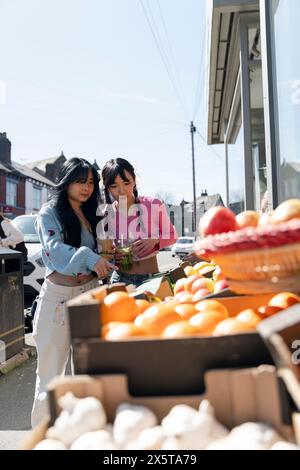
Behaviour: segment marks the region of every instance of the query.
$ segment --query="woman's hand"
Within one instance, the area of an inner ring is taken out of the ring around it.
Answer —
[[[118,267],[117,267],[105,259],[103,258],[102,258],[94,265],[93,270],[97,274],[99,278],[106,278],[108,275],[109,271],[116,270],[118,270]]]
[[[157,239],[143,239],[137,241],[132,244],[133,253],[136,258],[142,258],[152,252],[154,248],[160,249],[159,248],[159,240]]]

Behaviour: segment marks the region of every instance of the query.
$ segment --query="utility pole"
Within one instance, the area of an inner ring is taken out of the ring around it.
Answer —
[[[191,134],[192,148],[192,161],[193,181],[193,230],[195,233],[197,229],[196,226],[197,217],[196,210],[196,187],[195,170],[195,166],[194,147],[194,133],[196,132],[196,128],[194,125],[193,121],[191,121],[190,130]]]

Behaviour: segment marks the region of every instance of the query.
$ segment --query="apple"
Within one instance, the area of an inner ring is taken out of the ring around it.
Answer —
[[[203,289],[209,290],[212,293],[214,289],[214,284],[212,280],[205,278],[202,278],[195,280],[192,285],[190,290],[192,294],[195,294],[198,290]]]
[[[225,280],[226,279],[223,273],[222,272],[221,268],[218,266],[214,271],[213,276],[213,280],[216,282],[223,280]]]
[[[272,215],[271,220],[273,224],[277,224],[288,221],[295,218],[300,218],[300,200],[298,199],[291,199],[284,202],[278,206],[275,210]]]
[[[235,215],[229,208],[219,206],[209,209],[200,220],[199,228],[200,232],[203,236],[213,235],[226,232],[235,231],[239,228],[236,220]]]
[[[193,297],[193,302],[197,302],[201,300],[205,297],[212,294],[212,292],[207,289],[201,289],[196,292],[196,293]]]
[[[174,300],[179,302],[182,297],[188,295],[188,293],[184,291],[179,291],[181,292],[176,293],[174,297]]]
[[[185,281],[185,290],[186,292],[190,292],[192,284],[197,280],[201,279],[201,276],[198,274],[194,274],[196,275],[189,276]]]
[[[242,212],[236,216],[236,220],[239,227],[239,228],[252,227],[257,227],[260,218],[258,213],[254,211],[245,211],[243,212]]]
[[[177,280],[174,287],[174,294],[179,294],[177,293],[181,292],[185,290],[185,284],[187,280],[187,278],[182,278],[178,280]]]
[[[229,286],[228,282],[226,280],[222,280],[215,283],[214,293],[218,293],[228,288]]]

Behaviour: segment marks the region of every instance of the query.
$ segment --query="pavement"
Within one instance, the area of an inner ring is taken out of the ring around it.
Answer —
[[[25,338],[26,346],[31,353],[28,356],[27,360],[19,365],[16,360],[16,367],[12,369],[7,373],[0,376],[0,450],[16,450],[20,448],[20,444],[27,434],[31,432],[30,416],[33,400],[35,381],[36,357],[32,353],[32,349],[34,345],[31,334],[27,334]],[[158,259],[160,271],[166,271],[179,265],[180,260],[177,258],[172,258],[170,251],[164,251],[159,254]],[[30,306],[32,299],[25,299],[25,307]]]
[[[32,406],[35,382],[36,358],[31,356],[27,361],[7,374],[0,376],[0,401],[1,405],[0,414],[0,450],[13,450],[18,449],[21,441],[30,431],[31,427],[30,420],[30,414]],[[26,335],[26,343],[29,347],[33,345],[31,335]]]

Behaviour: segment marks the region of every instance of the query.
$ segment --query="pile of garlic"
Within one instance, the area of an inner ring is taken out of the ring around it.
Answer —
[[[230,432],[215,419],[213,408],[207,400],[202,401],[198,411],[186,405],[175,405],[159,426],[157,418],[151,410],[145,407],[123,403],[117,408],[115,420],[113,425],[108,424],[106,414],[102,403],[94,397],[79,399],[69,392],[58,400],[62,411],[52,427],[48,429],[45,439],[37,444],[34,450],[174,450],[232,449],[285,450],[300,450],[297,446],[284,442],[274,429],[267,425],[260,423],[246,423],[235,428]]]

